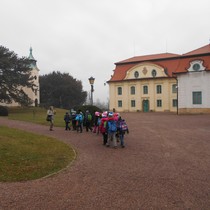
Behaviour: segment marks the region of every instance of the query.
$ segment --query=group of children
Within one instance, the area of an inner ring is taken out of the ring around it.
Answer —
[[[81,111],[76,112],[72,111],[70,115],[67,111],[64,117],[65,125],[65,130],[71,130],[71,128],[76,131],[82,133],[84,127],[86,130],[86,132],[90,131],[94,133],[100,134],[101,132],[103,140],[103,145],[107,146],[108,147],[112,146],[117,149],[117,143],[120,142],[120,145],[123,149],[125,146],[124,137],[125,133],[129,133],[128,127],[124,119],[122,119],[119,113],[111,112],[106,111],[102,113],[96,111],[92,117],[91,113],[87,110],[84,115]]]

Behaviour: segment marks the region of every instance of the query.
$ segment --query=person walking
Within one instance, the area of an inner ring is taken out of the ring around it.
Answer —
[[[71,111],[71,116],[70,116],[72,123],[72,127],[75,132],[77,129],[76,122],[76,118],[75,120],[76,116],[76,111]]]
[[[108,137],[106,146],[109,147],[112,140],[113,144],[113,147],[116,148],[117,148],[116,136],[117,126],[116,120],[113,116],[113,114],[111,111],[108,115],[107,128],[108,133]]]
[[[108,119],[107,114],[107,112],[103,112],[102,115],[101,122],[99,126],[99,129],[102,134],[103,138],[103,145],[106,145],[107,143],[108,134],[107,129],[107,125],[106,127]]]
[[[119,118],[117,122],[117,132],[119,136],[121,147],[124,148],[125,146],[124,137],[126,131],[128,135],[129,131],[129,130],[127,125],[125,121],[125,120],[120,117]]]
[[[68,112],[66,112],[66,114],[64,116],[65,126],[65,130],[71,130],[70,125],[69,127],[70,120],[70,116]]]
[[[92,116],[90,112],[88,111],[90,110],[86,110],[86,111],[84,119],[84,124],[86,128],[86,132],[88,132],[90,129],[91,133],[93,129],[92,128]]]
[[[76,119],[75,117],[76,123],[76,129],[78,133],[80,131],[81,134],[83,131],[83,116],[81,112],[78,112],[78,114],[76,114]]]
[[[47,111],[47,118],[50,123],[50,129],[48,130],[53,131],[54,123],[54,116],[56,113],[56,112],[53,107],[54,106],[50,106],[48,110]]]
[[[99,124],[100,116],[100,112],[96,111],[94,117],[94,126],[93,133],[95,133],[99,134]]]

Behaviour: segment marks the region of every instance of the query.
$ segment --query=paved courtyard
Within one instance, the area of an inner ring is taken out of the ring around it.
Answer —
[[[0,124],[54,137],[73,146],[77,153],[77,158],[70,167],[63,171],[50,177],[32,181],[9,183],[0,183],[0,210],[9,210],[14,209],[23,210],[28,209],[33,210],[37,209],[42,210],[77,210],[84,209],[99,210],[104,209],[135,210],[139,209],[147,210],[151,209],[204,210],[210,210],[210,115],[179,115],[168,113],[122,113],[122,117],[125,118],[129,126],[130,133],[125,136],[126,147],[124,149],[119,147],[117,149],[107,148],[102,145],[102,136],[88,132],[78,133],[71,131],[64,131],[64,128],[57,128],[52,132],[48,131],[48,126],[43,126],[30,123],[13,121],[6,118],[0,117]]]

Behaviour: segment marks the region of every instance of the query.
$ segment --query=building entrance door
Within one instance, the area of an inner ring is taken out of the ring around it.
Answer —
[[[149,112],[149,100],[143,100],[143,112]]]

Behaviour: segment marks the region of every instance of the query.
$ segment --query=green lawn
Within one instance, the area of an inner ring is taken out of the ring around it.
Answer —
[[[13,108],[9,108],[9,119],[19,120],[24,121],[31,122],[44,125],[48,125],[50,123],[46,121],[47,109],[43,108],[35,107],[26,108],[16,107],[11,107]],[[60,127],[64,127],[65,125],[64,120],[64,116],[66,112],[69,112],[69,110],[55,108],[56,112],[54,123],[55,126]]]
[[[56,172],[64,168],[70,164],[72,160],[74,160],[76,155],[73,149],[69,146],[55,139],[46,136],[36,135],[26,131],[22,131],[15,129],[0,126],[0,181],[7,182],[21,181],[37,179],[48,175]],[[17,107],[9,108],[9,119],[19,120],[29,122],[45,125],[49,125],[49,122],[46,121],[46,116],[47,110],[43,108],[33,107],[25,108]],[[55,109],[56,113],[54,122],[55,126],[60,127],[64,127],[65,125],[63,118],[65,113],[70,110],[60,109]]]
[[[6,127],[0,126],[0,181],[5,182],[24,181],[37,179],[59,171],[60,170],[66,167],[74,160],[76,155],[73,149],[69,146],[55,139],[41,135],[36,135],[29,132],[19,130]]]

